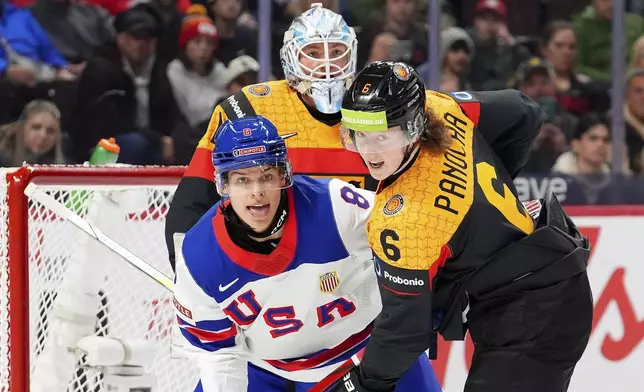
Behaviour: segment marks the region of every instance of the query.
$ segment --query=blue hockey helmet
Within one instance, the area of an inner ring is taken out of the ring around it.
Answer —
[[[288,158],[285,140],[296,133],[281,136],[273,123],[263,116],[255,116],[226,121],[216,130],[215,143],[215,148],[213,152],[213,165],[215,169],[215,181],[219,195],[226,196],[236,193],[248,193],[290,187],[292,183],[292,166]],[[243,170],[256,167],[260,170],[251,177],[248,172]],[[229,172],[243,171],[236,173],[234,182],[230,183]],[[278,168],[277,173],[270,173],[271,168]]]

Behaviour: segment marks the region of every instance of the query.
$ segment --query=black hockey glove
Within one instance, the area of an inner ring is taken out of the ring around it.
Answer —
[[[358,366],[354,366],[333,385],[329,388],[324,391],[329,392],[391,392],[388,390],[380,390],[368,389],[361,380],[362,379],[360,367]],[[390,391],[393,392],[393,389]]]

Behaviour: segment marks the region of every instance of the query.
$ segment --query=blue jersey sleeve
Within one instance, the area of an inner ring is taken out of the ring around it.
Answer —
[[[244,358],[244,348],[237,342],[244,341],[237,327],[224,313],[222,309],[212,296],[208,294],[208,276],[203,276],[204,269],[202,266],[209,261],[212,254],[210,247],[215,240],[213,232],[208,233],[208,225],[198,225],[185,234],[175,234],[176,263],[174,301],[176,318],[181,334],[185,341],[183,345],[184,351],[195,360],[199,369],[203,392],[242,392],[247,390],[247,362]],[[213,235],[210,241],[202,241],[209,234]]]

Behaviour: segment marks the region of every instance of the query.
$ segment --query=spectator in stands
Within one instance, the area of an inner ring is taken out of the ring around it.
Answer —
[[[19,85],[33,87],[40,81],[50,81],[57,78],[66,79],[73,79],[73,75],[67,70],[68,63],[51,43],[41,27],[28,10],[18,8],[9,2],[0,2],[0,75]]]
[[[547,116],[546,121],[551,122],[556,121],[557,125],[564,133],[567,141],[571,140],[572,134],[576,128],[577,120],[576,116],[569,113],[558,103],[554,69],[548,61],[537,57],[533,57],[520,65],[516,74],[513,87],[521,91],[540,104]]]
[[[584,38],[579,40],[579,66],[578,71],[600,81],[610,82],[611,76],[610,72],[611,62],[612,30],[612,0],[592,0],[592,4],[587,6],[585,10],[573,18],[573,23],[577,36]],[[644,34],[644,17],[631,13],[627,13],[624,17],[625,44],[627,48],[631,48],[636,40]],[[627,62],[631,52],[626,51]]]
[[[290,0],[282,1],[278,0],[273,3],[287,3],[285,9],[286,14],[290,16],[291,20],[295,17],[300,15],[310,8],[313,3],[321,3],[323,7],[331,10],[337,13],[341,13],[340,6],[340,1],[336,0]]]
[[[256,60],[249,56],[240,56],[230,62],[226,73],[225,80],[227,95],[231,95],[241,90],[245,86],[258,83],[258,74],[260,67],[259,63]]]
[[[533,57],[519,65],[515,78],[515,87],[541,105],[547,116],[547,121],[552,121],[560,111],[556,97],[556,87],[554,81],[554,71],[552,65],[547,61],[537,57]]]
[[[608,122],[606,118],[595,113],[591,112],[581,117],[571,143],[571,150],[563,154],[558,158],[552,171],[570,175],[607,174],[610,172],[609,160],[610,146],[610,132]]]
[[[644,34],[636,41],[632,48],[631,61],[630,68],[644,68]]]
[[[245,86],[256,84],[258,80],[259,63],[250,56],[244,55],[232,60],[222,76],[222,81],[225,86],[225,92],[213,107],[220,103],[229,96],[239,91]],[[202,121],[190,127],[188,131],[175,134],[174,137],[176,144],[176,164],[188,164],[199,141],[203,136],[205,130],[208,126],[209,118],[207,118]]]
[[[217,29],[219,36],[219,45],[216,58],[227,66],[231,60],[242,55],[249,55],[257,59],[257,34],[255,30],[238,23],[238,19],[243,12],[243,0],[211,0],[210,5],[211,16]]]
[[[565,136],[561,126],[561,118],[556,118],[549,121],[544,124],[532,145],[531,153],[529,157],[528,161],[522,170],[523,173],[530,174],[548,174],[560,155],[568,149]]]
[[[129,7],[130,0],[83,0],[86,2],[100,7],[108,11],[112,15],[116,15],[124,11],[126,11]]]
[[[577,38],[572,26],[568,21],[553,21],[546,26],[542,40],[542,54],[545,59],[552,64],[555,75],[555,83],[557,90],[557,97],[560,107],[564,110],[578,116],[589,111],[603,112],[608,109],[608,98],[605,92],[608,86],[598,86],[587,76],[575,72],[575,62],[577,54]]]
[[[52,102],[41,100],[37,100],[29,103],[24,109],[19,119],[12,123],[0,126],[0,167],[19,167],[24,162],[31,164],[61,164],[65,163],[61,145],[60,112]]]
[[[216,104],[226,94],[224,81],[226,68],[222,63],[214,59],[218,41],[217,31],[211,19],[207,16],[204,8],[202,14],[189,15],[184,19],[180,34],[179,45],[180,51],[178,57],[169,64],[167,72],[179,108],[190,125],[194,126],[209,119]]]
[[[103,47],[114,39],[114,34],[111,22],[111,16],[106,10],[91,4],[69,0],[36,0],[30,7],[31,12],[47,34],[53,44],[70,64],[69,68],[76,74],[81,73],[86,61],[98,54]]]
[[[166,63],[155,59],[156,43],[162,19],[151,5],[143,3],[117,15],[114,20],[114,27],[117,33],[116,43],[104,56],[89,61],[79,83],[79,104],[78,121],[73,139],[78,150],[78,159],[87,159],[91,149],[101,138],[114,137],[120,146],[120,161],[124,163],[139,164],[172,163],[174,152],[174,142],[171,136],[175,126],[180,126],[181,116],[174,98],[171,86],[166,74]]]
[[[46,34],[30,12],[24,9],[19,8],[7,1],[0,1],[0,122],[14,121],[20,114],[27,103],[34,99],[41,98],[49,98],[56,90],[52,83],[64,82],[73,80],[77,77],[67,69],[68,63],[51,43]]]
[[[162,61],[169,62],[176,58],[178,54],[178,49],[179,35],[185,14],[181,11],[177,0],[151,0],[150,4],[157,10],[162,19],[162,31],[157,44],[157,54]],[[205,9],[203,5],[197,3],[196,7],[201,7],[201,9]],[[185,13],[191,13],[190,6]]]
[[[468,30],[475,44],[475,55],[472,62],[468,79],[474,90],[497,90],[505,88],[515,72],[519,64],[531,57],[526,48],[516,44],[515,39],[510,32],[507,25],[507,9],[505,3],[501,0],[479,0],[475,10],[474,27]]]
[[[93,4],[105,9],[113,15],[116,15],[127,10],[136,3],[144,1],[136,0],[82,0],[85,2]],[[191,4],[190,0],[177,0],[177,6],[181,12],[185,11]]]
[[[602,115],[590,112],[580,118],[579,124],[571,142],[571,151],[561,155],[553,168],[553,172],[569,175],[567,202],[579,204],[614,204],[637,200],[638,196],[632,194],[638,192],[640,185],[623,181],[623,177],[612,176],[610,165],[610,153],[611,147],[609,119]],[[626,175],[630,174],[626,158],[620,172]]]
[[[441,32],[441,41],[439,61],[441,62],[441,78],[439,90],[445,92],[451,92],[472,89],[466,78],[468,72],[469,72],[471,60],[474,54],[474,43],[466,31],[458,27],[449,27]],[[429,85],[427,78],[429,74],[429,61],[416,68],[417,70]]]
[[[361,41],[360,46],[364,45],[369,51],[366,63],[379,60],[402,61],[416,68],[427,61],[427,33],[423,23],[418,20],[418,0],[385,0],[385,18],[375,26],[371,27],[371,31],[365,34],[365,40]]]
[[[644,174],[644,68],[634,68],[628,72],[626,79],[626,100],[624,110],[624,117],[626,129],[626,139],[630,169],[635,173]]]

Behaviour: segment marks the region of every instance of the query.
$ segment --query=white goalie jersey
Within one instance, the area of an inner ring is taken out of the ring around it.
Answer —
[[[218,203],[186,234],[177,256],[175,296],[177,319],[185,343],[198,358],[204,392],[247,391],[246,373],[248,362],[286,379],[303,382],[317,382],[366,345],[374,320],[381,310],[380,298],[365,226],[373,204],[374,194],[339,180],[320,180],[298,176],[289,190],[289,213],[279,245],[270,255],[255,254],[237,247],[228,236]]]

